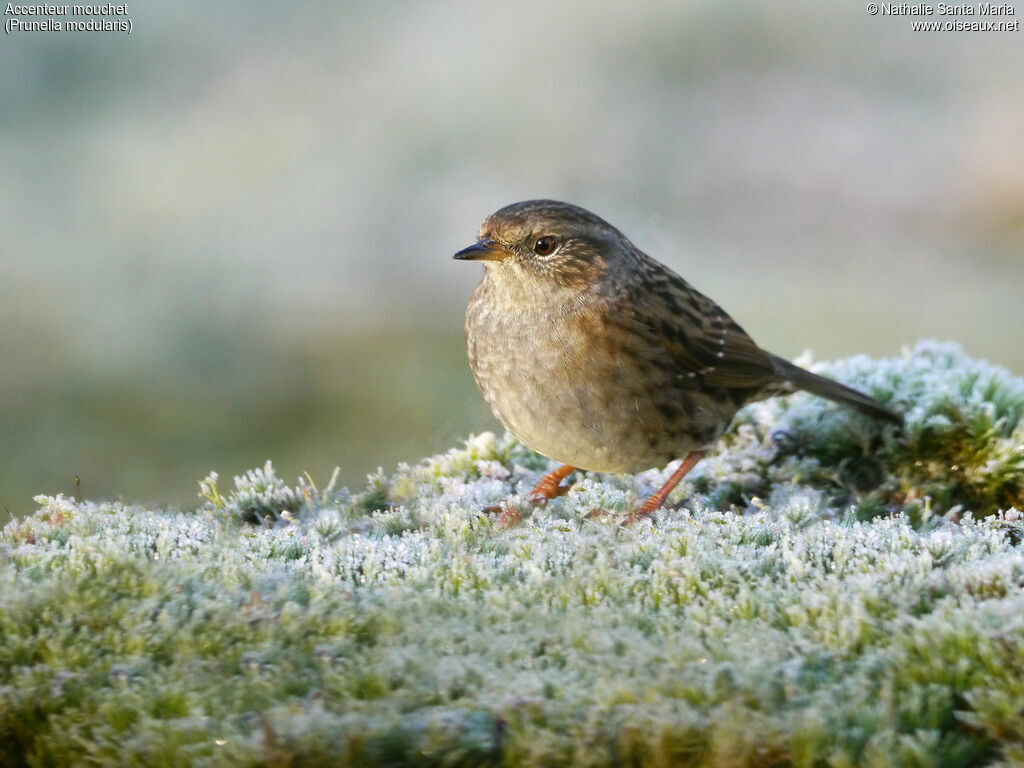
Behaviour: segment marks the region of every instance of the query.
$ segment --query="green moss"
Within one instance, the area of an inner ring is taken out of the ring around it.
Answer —
[[[1001,509],[1024,508],[1024,382],[1001,369],[968,357],[954,345],[925,342],[900,359],[877,362],[862,357],[817,367],[819,371],[869,392],[906,416],[902,430],[805,394],[752,405],[738,416],[739,429],[721,441],[728,452],[719,484],[704,482],[705,492],[714,500],[736,502],[741,463],[753,468],[757,482],[795,482],[824,489],[835,506],[856,505],[863,520],[876,513],[906,510],[919,517],[926,502],[931,514],[943,515],[955,510],[987,515]]]
[[[587,517],[593,507],[625,511],[663,482],[667,469],[618,479],[584,474],[573,491],[505,528],[482,508],[528,491],[549,464],[507,436],[478,435],[463,447],[370,479],[364,493],[317,488],[308,477],[289,487],[266,466],[235,479],[234,491],[221,493],[214,474],[203,481],[204,505],[189,514],[39,496],[39,515],[7,525],[0,541],[0,765],[695,765],[978,765],[1024,757],[1020,703],[1024,695],[1024,562],[1020,516],[1008,503],[1020,498],[1023,384],[947,345],[923,345],[899,360],[835,362],[825,372],[873,392],[908,415],[903,433],[806,396],[752,405],[672,501],[686,504],[624,529],[615,517]]]

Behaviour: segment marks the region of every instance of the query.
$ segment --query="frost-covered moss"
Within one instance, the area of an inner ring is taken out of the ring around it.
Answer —
[[[862,520],[884,513],[906,512],[916,523],[933,515],[973,511],[977,517],[1011,507],[1024,508],[1024,382],[998,367],[969,358],[956,345],[924,342],[900,358],[876,362],[863,356],[812,367],[819,372],[866,391],[906,416],[903,430],[879,423],[855,411],[804,393],[757,403],[740,412],[735,429],[721,441],[718,453],[692,474],[691,479],[714,503],[746,505],[753,495],[770,496],[793,484],[820,489],[835,508],[853,504]]]
[[[1024,558],[1021,520],[1023,383],[948,346],[924,344],[898,361],[851,360],[821,368],[908,412],[905,435],[807,396],[756,404],[740,415],[737,428],[677,492],[655,520],[622,528],[616,516],[586,516],[591,509],[627,510],[659,485],[667,469],[626,477],[583,476],[574,491],[509,527],[481,510],[527,491],[549,464],[507,436],[480,435],[446,454],[372,478],[363,493],[318,489],[307,477],[291,488],[268,465],[235,479],[234,490],[218,489],[215,474],[202,481],[203,506],[187,513],[41,497],[37,516],[9,523],[0,537],[0,765],[794,765],[970,765],[1024,761]]]

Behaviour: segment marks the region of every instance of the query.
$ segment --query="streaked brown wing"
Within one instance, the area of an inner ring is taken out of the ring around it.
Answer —
[[[643,337],[650,346],[647,353],[670,365],[679,379],[693,379],[695,387],[713,387],[759,389],[778,381],[779,377],[769,357],[729,315],[710,299],[694,289],[680,277],[666,268],[646,258],[642,262],[646,279],[617,286],[628,295],[623,323],[633,326],[634,332]]]

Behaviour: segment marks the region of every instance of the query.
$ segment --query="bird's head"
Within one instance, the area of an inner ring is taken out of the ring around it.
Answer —
[[[578,206],[551,200],[529,200],[508,205],[487,217],[480,228],[478,241],[455,254],[454,259],[481,261],[501,272],[508,269],[521,275],[525,272],[568,285],[591,282],[604,273],[610,259],[629,245],[623,234],[599,217]]]

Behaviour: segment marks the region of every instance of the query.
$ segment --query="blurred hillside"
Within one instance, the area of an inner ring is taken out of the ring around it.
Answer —
[[[913,33],[908,19],[867,15],[862,5],[567,2],[493,5],[462,3],[183,3],[131,3],[132,33],[13,33],[0,44],[0,449],[0,505],[14,515],[27,511],[32,493],[73,492],[76,473],[87,496],[195,503],[173,495],[214,468],[226,477],[271,458],[285,478],[307,470],[320,482],[340,463],[344,482],[358,486],[366,472],[443,449],[460,435],[496,426],[472,383],[462,346],[462,314],[480,269],[450,260],[489,211],[520,198],[548,196],[577,202],[604,216],[719,302],[765,346],[783,355],[892,354],[921,337],[954,338],[970,353],[1024,373],[1019,305],[1024,278],[1024,47],[1020,33]]]

